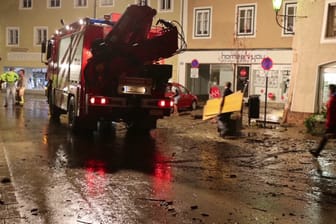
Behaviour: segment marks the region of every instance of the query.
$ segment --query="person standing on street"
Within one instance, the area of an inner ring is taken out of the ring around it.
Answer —
[[[219,98],[221,97],[220,90],[218,87],[216,82],[213,82],[212,86],[210,87],[209,94],[209,98],[211,99],[215,98]]]
[[[320,153],[324,148],[327,143],[329,138],[335,136],[336,136],[336,85],[334,84],[330,84],[329,87],[329,99],[326,105],[327,109],[326,120],[326,130],[317,148],[315,149],[311,149],[310,152],[314,157],[319,157]]]
[[[178,104],[180,97],[179,91],[177,87],[176,86],[172,86],[171,90],[173,93],[173,114],[178,116],[179,114],[178,108]]]
[[[220,107],[220,115],[218,115],[217,126],[218,124],[217,129],[219,133],[220,137],[225,137],[230,130],[229,127],[229,122],[232,112],[226,113],[221,113],[225,101],[225,97],[233,93],[233,92],[231,89],[231,82],[226,82],[225,87]]]
[[[10,97],[11,95],[12,103],[15,104],[15,99],[16,89],[15,84],[16,82],[19,78],[18,74],[15,72],[13,67],[11,67],[8,72],[3,73],[0,77],[1,81],[6,83],[6,95],[4,107],[7,107],[9,103],[10,99]]]
[[[19,79],[17,83],[18,97],[18,104],[22,106],[23,106],[24,102],[24,96],[26,81],[25,75],[25,71],[24,69],[20,69],[18,73],[19,75]]]

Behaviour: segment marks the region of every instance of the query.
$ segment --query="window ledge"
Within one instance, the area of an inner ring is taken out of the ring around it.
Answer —
[[[320,43],[323,44],[335,44],[336,42],[336,38],[324,38],[322,39],[321,39]]]

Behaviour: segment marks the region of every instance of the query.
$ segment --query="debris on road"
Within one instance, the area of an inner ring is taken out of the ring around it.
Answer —
[[[6,183],[10,183],[11,182],[10,178],[6,177],[5,177],[1,179],[1,183],[6,184]]]

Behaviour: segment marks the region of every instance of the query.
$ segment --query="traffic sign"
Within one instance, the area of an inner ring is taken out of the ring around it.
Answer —
[[[193,78],[199,78],[199,69],[197,68],[191,68],[190,73],[190,77]]]
[[[199,67],[199,63],[197,59],[193,59],[191,62],[191,67],[194,68],[198,68]]]
[[[245,68],[243,68],[239,71],[241,72],[239,72],[241,77],[245,77],[247,74],[247,72]]]
[[[270,57],[267,57],[263,58],[263,59],[261,63],[262,68],[265,70],[270,70],[272,67],[273,66],[273,62],[271,58]]]

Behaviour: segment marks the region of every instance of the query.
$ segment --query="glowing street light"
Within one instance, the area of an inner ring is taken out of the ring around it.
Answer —
[[[281,24],[278,19],[278,17],[284,17],[288,22],[288,18],[307,18],[307,16],[303,16],[289,15],[283,15],[279,14],[279,12],[282,6],[283,0],[272,0],[273,8],[275,12],[276,21],[279,27],[280,27],[289,32],[295,33],[293,32],[293,27],[286,27],[282,25]]]
[[[273,4],[273,8],[277,14],[280,9],[282,5],[282,2],[284,1],[280,0],[272,0]]]

